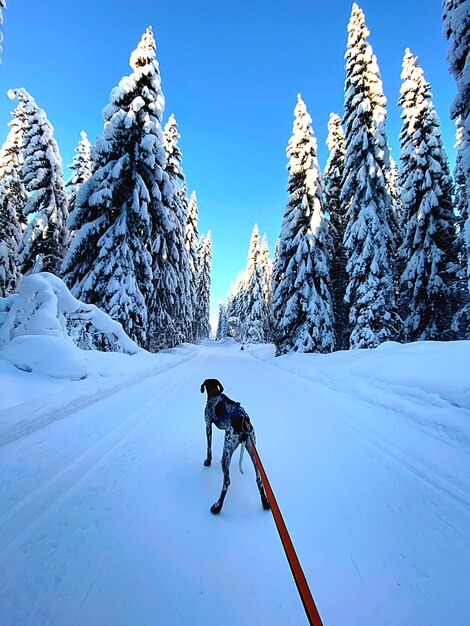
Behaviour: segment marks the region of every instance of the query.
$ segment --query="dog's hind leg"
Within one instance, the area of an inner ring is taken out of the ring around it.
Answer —
[[[265,510],[270,510],[270,505],[264,489],[262,480],[256,461],[253,449],[252,438],[255,443],[254,431],[252,431],[246,442],[246,449],[248,452],[253,463],[256,477],[256,482],[260,493],[262,505]]]
[[[206,419],[206,427],[207,449],[207,455],[204,464],[207,467],[211,465],[212,455],[211,449],[212,445],[212,423],[210,420]]]
[[[211,506],[211,511],[213,514],[217,514],[221,511],[228,488],[230,484],[230,465],[232,456],[239,443],[239,438],[236,433],[227,431],[225,436],[222,459],[221,463],[223,472],[223,485],[221,493],[217,502]]]

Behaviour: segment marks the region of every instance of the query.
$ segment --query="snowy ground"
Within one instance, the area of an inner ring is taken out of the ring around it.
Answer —
[[[232,464],[232,482],[222,514],[213,517],[208,508],[217,499],[222,480],[219,462],[205,469],[204,399],[198,389],[206,376],[221,379],[228,395],[243,402],[257,430],[258,447],[325,626],[469,625],[470,606],[470,342],[430,343],[403,345],[387,344],[376,350],[326,355],[295,355],[274,359],[272,347],[263,346],[241,351],[238,346],[209,343],[199,347],[186,346],[158,355],[102,355],[88,352],[88,377],[76,381],[21,371],[0,359],[0,625],[5,626],[112,626],[303,625],[307,622],[270,513],[262,510],[248,456],[244,460],[245,476]],[[220,459],[222,433],[214,432],[214,461]]]

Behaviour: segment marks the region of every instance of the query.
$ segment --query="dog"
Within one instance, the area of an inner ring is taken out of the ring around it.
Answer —
[[[254,466],[257,485],[260,493],[262,506],[266,510],[270,510],[270,505],[264,489],[261,477],[254,457],[253,446],[256,442],[255,433],[248,415],[244,408],[239,403],[232,400],[223,393],[224,388],[217,379],[206,379],[201,386],[201,393],[207,392],[207,400],[205,410],[205,418],[207,442],[207,454],[204,464],[207,468],[212,463],[212,425],[214,424],[220,429],[225,431],[222,459],[223,485],[219,499],[210,509],[213,514],[217,514],[221,511],[230,482],[230,474],[229,470],[232,456],[237,447],[242,444],[240,459],[240,472],[243,452],[243,447],[246,447]]]

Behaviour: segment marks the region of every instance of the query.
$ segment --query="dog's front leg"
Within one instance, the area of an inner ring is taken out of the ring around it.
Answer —
[[[207,467],[211,465],[212,455],[211,449],[212,437],[212,423],[210,420],[206,419],[206,426],[207,448],[207,454],[206,459],[203,464]]]

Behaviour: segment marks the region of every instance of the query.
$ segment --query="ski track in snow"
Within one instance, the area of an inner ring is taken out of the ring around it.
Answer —
[[[0,517],[0,553],[5,550],[15,548],[15,541],[38,520],[59,506],[64,496],[101,463],[105,461],[108,454],[112,453],[118,446],[123,445],[144,420],[149,418],[151,408],[163,398],[169,392],[159,390],[152,393],[150,399],[146,401],[94,444],[87,448],[57,473],[43,483]],[[86,408],[93,404],[99,408],[97,396],[92,404],[88,399],[81,405],[74,405],[72,410],[66,411],[64,417],[71,415],[81,408]],[[179,380],[172,390],[179,388],[194,373],[190,370],[190,374]],[[116,394],[120,389],[113,388],[105,393],[105,398]],[[137,384],[137,381],[133,381],[124,387],[127,394],[130,387]]]
[[[0,447],[9,443],[21,437],[29,435],[55,421],[69,416],[95,404],[96,402],[122,391],[123,387],[127,388],[140,383],[143,379],[158,375],[163,371],[167,371],[195,357],[194,353],[172,365],[160,365],[155,368],[150,368],[146,371],[130,376],[125,380],[116,385],[109,387],[105,385],[101,388],[90,393],[86,393],[71,401],[67,400],[63,403],[59,402],[59,406],[50,410],[46,403],[50,398],[39,397],[30,402],[25,402],[20,410],[24,415],[23,420],[18,420],[13,427],[7,428],[0,434]],[[35,419],[30,418],[32,413],[36,415]]]
[[[467,625],[470,612],[470,485],[467,441],[425,426],[409,390],[369,388],[365,379],[355,388],[341,388],[341,381],[309,378],[270,362],[265,363],[234,346],[208,344],[195,355],[151,376],[148,368],[140,377],[135,373],[100,395],[81,395],[41,414],[31,430],[24,424],[0,451],[0,622],[3,626],[134,625],[303,625],[308,624],[270,513],[262,511],[248,455],[244,461],[245,476],[239,475],[235,456],[232,465],[232,481],[222,513],[217,518],[208,511],[222,487],[220,461],[223,434],[214,429],[212,467],[202,467],[205,456],[204,403],[199,387],[204,378],[219,377],[228,395],[242,402],[252,417],[261,455],[325,626],[386,626]],[[456,414],[463,410],[416,393],[426,409]]]
[[[443,438],[442,428],[428,420],[427,424],[421,419],[417,417],[411,406],[417,399],[419,405],[428,408],[434,405],[433,394],[426,394],[420,389],[415,396],[409,388],[396,385],[366,383],[363,378],[359,391],[343,387],[339,381],[321,379],[315,380],[271,363],[270,365],[313,384],[325,387],[342,397],[349,395],[355,406],[353,411],[346,407],[341,417],[342,424],[359,433],[380,450],[395,459],[398,463],[434,488],[453,498],[470,512],[470,493],[468,489],[470,480],[461,486],[455,477],[445,476],[440,462],[439,472],[430,465],[419,460],[416,455],[407,454],[391,441],[386,439],[386,431],[377,429],[369,419],[365,424],[356,408],[361,404],[368,406],[373,405],[384,411],[388,418],[392,414],[407,421],[415,422],[431,436]],[[451,442],[469,448],[470,439],[464,434],[446,426],[445,433]],[[438,409],[446,408],[463,413],[470,418],[468,410],[461,409],[444,400]],[[465,448],[464,453],[469,456],[468,461],[470,470],[470,456]],[[430,401],[427,405],[422,397],[428,397]],[[376,389],[380,389],[380,395],[374,393]],[[470,472],[466,473],[470,479]]]

